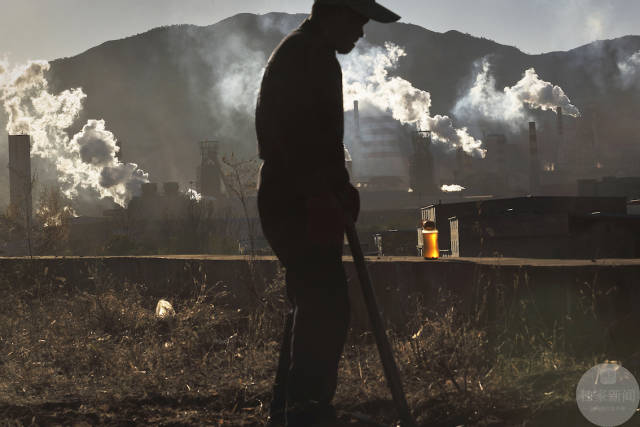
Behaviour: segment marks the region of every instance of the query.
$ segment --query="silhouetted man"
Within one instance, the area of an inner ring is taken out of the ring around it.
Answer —
[[[309,426],[317,422],[336,420],[331,404],[336,388],[338,364],[346,338],[350,312],[342,254],[345,214],[357,218],[359,207],[358,193],[350,183],[344,160],[342,74],[335,53],[349,53],[363,34],[363,26],[371,19],[382,22],[394,22],[400,17],[371,0],[316,0],[310,17],[282,41],[271,56],[265,71],[256,110],[256,125],[260,157],[265,161],[261,171],[258,204],[264,234],[286,270],[286,290],[293,309],[287,317],[271,407],[271,425],[284,425],[286,409],[286,426]]]

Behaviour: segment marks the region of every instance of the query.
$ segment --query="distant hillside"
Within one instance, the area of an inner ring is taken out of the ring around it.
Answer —
[[[252,154],[256,148],[250,104],[255,95],[256,82],[247,80],[246,76],[257,75],[272,51],[284,35],[300,23],[306,16],[271,13],[266,15],[240,14],[206,27],[183,25],[158,28],[129,38],[107,42],[74,57],[53,61],[49,79],[55,90],[81,86],[88,96],[82,118],[105,118],[108,126],[123,143],[124,160],[140,163],[157,181],[176,180],[184,184],[194,179],[198,160],[197,141],[219,137],[226,145],[226,150]],[[640,50],[640,36],[629,36],[613,40],[596,42],[567,52],[556,52],[539,55],[527,55],[515,48],[455,31],[437,33],[414,25],[398,23],[389,25],[371,23],[366,29],[366,39],[377,46],[389,41],[404,47],[408,55],[401,60],[396,73],[432,94],[433,113],[448,113],[470,80],[474,61],[491,54],[498,86],[511,85],[520,79],[525,68],[535,67],[541,78],[561,86],[579,108],[596,104],[607,120],[623,111],[630,112],[623,126],[616,126],[618,139],[638,138],[640,127],[630,113],[640,110],[640,96],[623,90],[616,84],[618,60]]]

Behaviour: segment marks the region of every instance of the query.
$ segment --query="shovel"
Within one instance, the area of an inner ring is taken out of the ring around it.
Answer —
[[[416,427],[417,425],[410,412],[403,389],[401,380],[385,330],[375,297],[371,280],[366,265],[352,216],[348,213],[345,217],[346,233],[361,287],[365,303],[382,363],[384,372],[400,419],[400,427]],[[271,426],[284,425],[284,421],[286,377],[289,364],[290,339],[293,320],[291,314],[288,314],[285,324],[284,339],[279,359],[274,390],[273,391],[274,396],[270,411],[270,422],[266,425]]]
[[[346,215],[346,233],[358,276],[367,310],[384,370],[385,376],[400,418],[402,427],[415,427],[416,423],[411,414],[408,406],[397,366],[385,331],[383,322],[375,297],[371,280],[367,268],[353,220],[350,215]]]

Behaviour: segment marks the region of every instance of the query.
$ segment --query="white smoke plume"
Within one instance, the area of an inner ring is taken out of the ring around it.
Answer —
[[[473,84],[466,95],[459,100],[454,108],[455,115],[466,119],[481,118],[518,125],[528,117],[528,109],[554,110],[558,107],[562,107],[563,114],[575,117],[579,116],[580,112],[572,103],[561,87],[540,79],[534,68],[527,69],[521,80],[511,87],[506,87],[501,91],[497,90],[495,79],[491,73],[489,60],[485,58],[478,65],[478,71]]]
[[[201,100],[208,106],[210,116],[215,119],[215,133],[212,137],[229,141],[247,139],[254,128],[246,126],[247,118],[253,116],[262,76],[267,60],[264,52],[251,47],[251,41],[241,31],[233,32],[221,41],[197,26],[184,29],[191,46],[185,46],[182,38],[173,40],[172,52],[186,75],[192,76],[189,80],[192,100]],[[210,49],[213,44],[216,49]]]
[[[618,63],[618,67],[620,72],[620,76],[622,80],[623,87],[627,88],[632,87],[636,87],[640,89],[640,51],[637,51],[632,55],[625,60]]]
[[[58,182],[64,195],[69,198],[97,199],[110,198],[123,207],[143,182],[148,182],[147,174],[134,163],[121,163],[116,157],[118,150],[115,136],[105,128],[105,120],[88,120],[80,132],[71,137],[67,134],[67,130],[77,118],[82,109],[82,104],[86,96],[81,88],[66,90],[56,95],[50,93],[45,74],[51,65],[45,61],[32,61],[23,67],[17,67],[10,70],[5,66],[0,75],[0,99],[8,116],[7,132],[11,134],[25,133],[32,136],[32,154],[51,164],[55,170]]]
[[[267,59],[263,53],[246,47],[246,42],[240,37],[231,37],[226,45],[211,62],[219,71],[220,78],[213,88],[213,95],[222,105],[229,114],[240,111],[250,115],[254,113],[258,94]]]
[[[441,189],[442,192],[460,192],[466,189],[465,187],[455,184],[451,184],[453,185],[442,185],[440,189]]]
[[[188,97],[193,104],[198,103],[209,108],[202,112],[199,120],[193,121],[192,138],[220,140],[222,144],[221,150],[224,155],[232,151],[243,156],[253,155],[255,147],[247,142],[255,139],[255,129],[253,124],[256,102],[264,69],[267,62],[267,56],[263,51],[254,47],[255,42],[240,30],[218,37],[218,33],[197,27],[187,27],[185,37],[171,38],[170,43],[172,55],[181,68],[183,75],[189,76],[186,80],[189,90]],[[184,175],[185,165],[173,173],[178,176]],[[173,119],[174,127],[181,126]]]
[[[431,104],[431,98],[430,93],[416,88],[408,81],[402,78],[389,76],[389,70],[395,68],[400,58],[406,55],[404,49],[391,43],[386,43],[384,48],[365,45],[361,42],[353,53],[341,58],[343,73],[343,88],[345,111],[353,108],[353,101],[357,100],[365,105],[370,105],[380,110],[390,112],[394,118],[404,124],[413,124],[421,130],[427,130],[431,131],[433,139],[449,145],[453,148],[462,147],[466,152],[482,156],[486,153],[481,148],[482,142],[472,137],[465,128],[455,128],[451,119],[447,116],[439,115],[431,116],[430,110]]]
[[[202,194],[193,189],[189,188],[184,192],[189,200],[198,201],[200,201],[202,198]]]
[[[262,32],[265,33],[272,31],[276,31],[284,36],[290,33],[293,29],[297,27],[305,16],[301,17],[298,15],[293,15],[277,13],[268,13],[264,15],[261,15],[258,21],[259,27]]]

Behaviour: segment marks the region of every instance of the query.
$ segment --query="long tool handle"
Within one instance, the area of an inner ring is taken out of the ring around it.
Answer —
[[[380,356],[382,361],[384,372],[403,427],[415,427],[416,424],[410,412],[403,389],[399,373],[384,327],[383,321],[379,311],[369,274],[366,267],[365,261],[353,220],[347,215],[346,230],[347,237],[356,268],[364,299]]]

